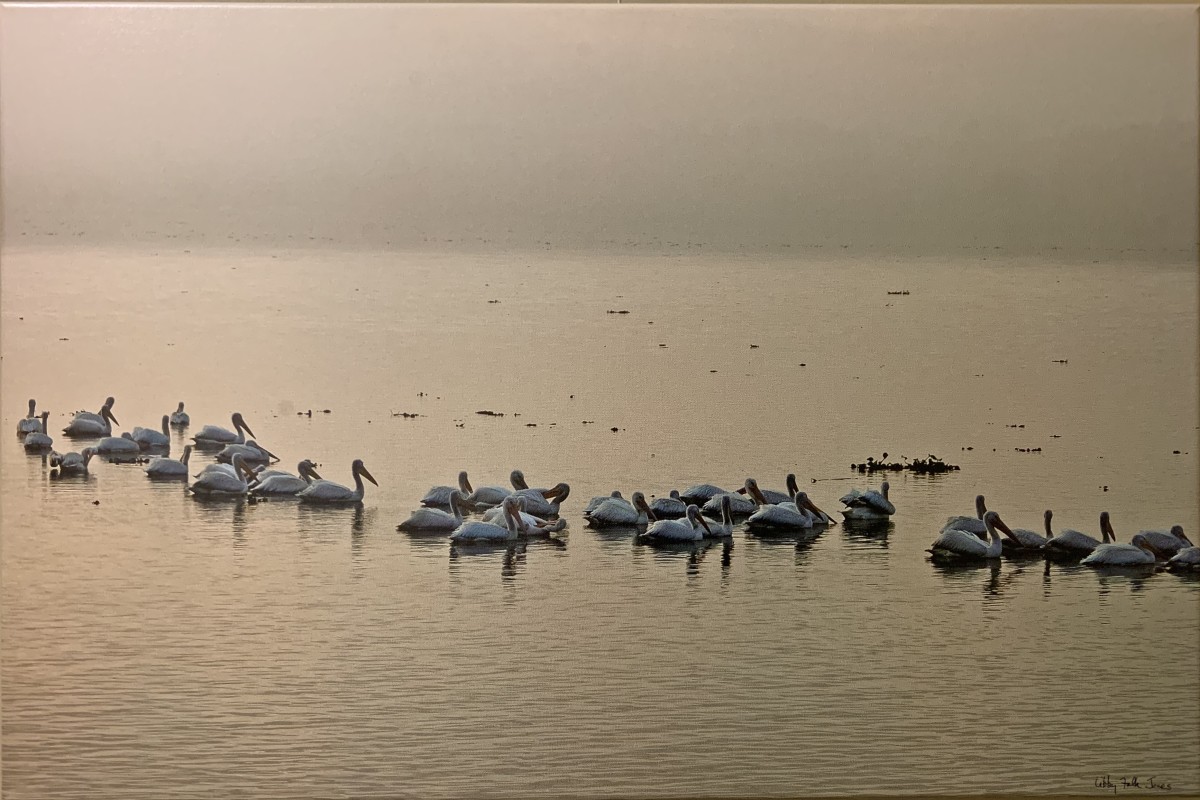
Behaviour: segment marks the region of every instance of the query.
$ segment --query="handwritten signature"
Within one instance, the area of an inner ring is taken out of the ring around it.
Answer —
[[[1094,782],[1094,788],[1108,790],[1115,794],[1122,790],[1129,790],[1134,789],[1147,791],[1154,790],[1170,791],[1172,787],[1170,783],[1159,779],[1155,776],[1144,778],[1136,776],[1131,777],[1123,776],[1115,778],[1110,775],[1104,775],[1096,778]]]

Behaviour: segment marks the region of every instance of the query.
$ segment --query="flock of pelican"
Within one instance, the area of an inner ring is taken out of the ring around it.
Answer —
[[[232,413],[232,430],[213,425],[204,426],[184,449],[180,459],[169,458],[163,451],[170,451],[171,427],[186,428],[191,424],[182,401],[175,412],[162,417],[161,429],[136,427],[132,431],[113,437],[112,427],[119,424],[112,411],[115,400],[110,395],[97,413],[78,412],[62,431],[64,438],[99,440],[78,452],[53,452],[53,441],[47,430],[48,412],[37,415],[35,400],[29,400],[29,414],[18,422],[17,430],[27,452],[50,453],[50,466],[60,474],[87,474],[91,459],[97,454],[119,459],[164,453],[152,459],[145,468],[147,476],[154,479],[189,480],[189,458],[194,450],[216,451],[215,461],[197,472],[187,488],[193,495],[207,497],[249,497],[293,496],[302,502],[320,504],[350,504],[363,501],[364,478],[378,485],[361,460],[354,460],[351,469],[355,489],[322,478],[308,459],[300,462],[297,475],[269,468],[276,456],[245,435],[254,435],[240,413]]]
[[[787,475],[783,491],[762,489],[752,477],[735,491],[704,483],[648,502],[643,492],[635,491],[627,501],[620,491],[590,499],[582,514],[588,525],[597,528],[635,528],[637,539],[649,543],[684,543],[732,536],[736,518],[754,533],[807,531],[837,523],[800,490],[794,473]],[[928,551],[933,559],[975,560],[1022,554],[1041,554],[1053,558],[1073,558],[1092,566],[1129,566],[1165,563],[1169,569],[1200,570],[1200,551],[1176,524],[1169,532],[1142,530],[1128,544],[1117,543],[1108,512],[1100,513],[1101,541],[1075,530],[1052,531],[1052,511],[1044,511],[1044,535],[1031,530],[1010,528],[979,494],[974,516],[950,517]],[[357,504],[364,498],[364,479],[379,485],[360,459],[351,464],[354,489],[322,478],[310,459],[299,462],[296,475],[269,467],[279,458],[246,435],[255,436],[239,412],[231,415],[232,430],[210,424],[201,428],[177,461],[162,453],[144,467],[149,478],[189,480],[189,458],[194,450],[217,450],[215,460],[190,477],[189,492],[200,497],[294,497],[302,502],[322,504]],[[447,533],[452,542],[503,542],[534,536],[551,537],[567,527],[559,508],[571,493],[569,484],[561,482],[550,488],[530,488],[520,470],[510,473],[510,486],[472,486],[466,472],[459,472],[457,486],[433,486],[413,513],[396,528],[407,533]],[[65,437],[99,439],[95,445],[63,454],[52,451],[53,441],[47,431],[48,411],[37,414],[35,401],[30,399],[28,414],[16,428],[27,452],[50,452],[50,466],[61,474],[86,474],[92,457],[99,454],[119,459],[169,450],[171,428],[185,428],[191,423],[181,401],[174,413],[162,416],[161,429],[137,427],[119,436],[112,436],[114,398],[109,396],[97,413],[79,412],[62,432]],[[841,498],[843,519],[858,523],[884,523],[897,512],[888,495],[889,483],[884,481],[879,490],[852,490]]]

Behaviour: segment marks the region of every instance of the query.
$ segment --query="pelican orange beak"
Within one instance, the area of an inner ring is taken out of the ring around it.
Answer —
[[[377,486],[379,485],[377,481],[373,477],[369,471],[364,467],[361,470],[362,475],[367,479],[373,484]]]

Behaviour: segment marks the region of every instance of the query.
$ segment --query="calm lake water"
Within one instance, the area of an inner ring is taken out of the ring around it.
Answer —
[[[1096,533],[1104,509],[1124,542],[1137,530],[1181,524],[1198,539],[1197,271],[1194,264],[1056,263],[1043,259],[913,259],[683,255],[267,253],[8,249],[1,280],[3,423],[3,792],[6,798],[694,796],[1094,791],[1098,775],[1155,777],[1182,793],[1199,791],[1200,580],[1159,571],[1107,572],[1035,559],[956,569],[931,565],[924,552],[949,514],[969,514],[977,492],[1012,526],[1039,529],[1043,509],[1054,509],[1056,526]],[[82,448],[57,433],[74,410],[95,410],[111,393],[122,429],[153,427],[183,399],[196,430],[238,411],[287,468],[312,457],[325,477],[348,483],[351,460],[362,458],[377,480],[360,509],[313,509],[290,503],[198,502],[177,485],[148,482],[139,467],[95,461],[88,479],[51,480],[45,458],[26,455],[13,432],[30,396],[48,411],[57,450]],[[817,504],[833,513],[846,489],[880,484],[848,466],[886,451],[891,459],[936,454],[962,467],[952,475],[890,475],[897,515],[882,533],[833,527],[813,537],[756,538],[739,529],[729,545],[667,552],[586,528],[580,512],[589,497],[616,489],[658,495],[704,481],[736,488],[748,475],[777,490],[792,471]],[[566,544],[452,553],[446,539],[396,532],[427,489],[467,470],[476,484],[502,484],[517,467],[538,487],[569,481]]]

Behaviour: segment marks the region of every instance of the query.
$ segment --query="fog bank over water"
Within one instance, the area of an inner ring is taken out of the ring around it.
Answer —
[[[413,6],[350,7],[5,7],[0,13],[0,155],[5,243],[112,243],[177,239],[205,244],[298,243],[402,247],[449,241],[486,246],[827,248],[932,253],[999,247],[1009,251],[1132,252],[1193,258],[1197,241],[1197,12],[1174,7]]]

